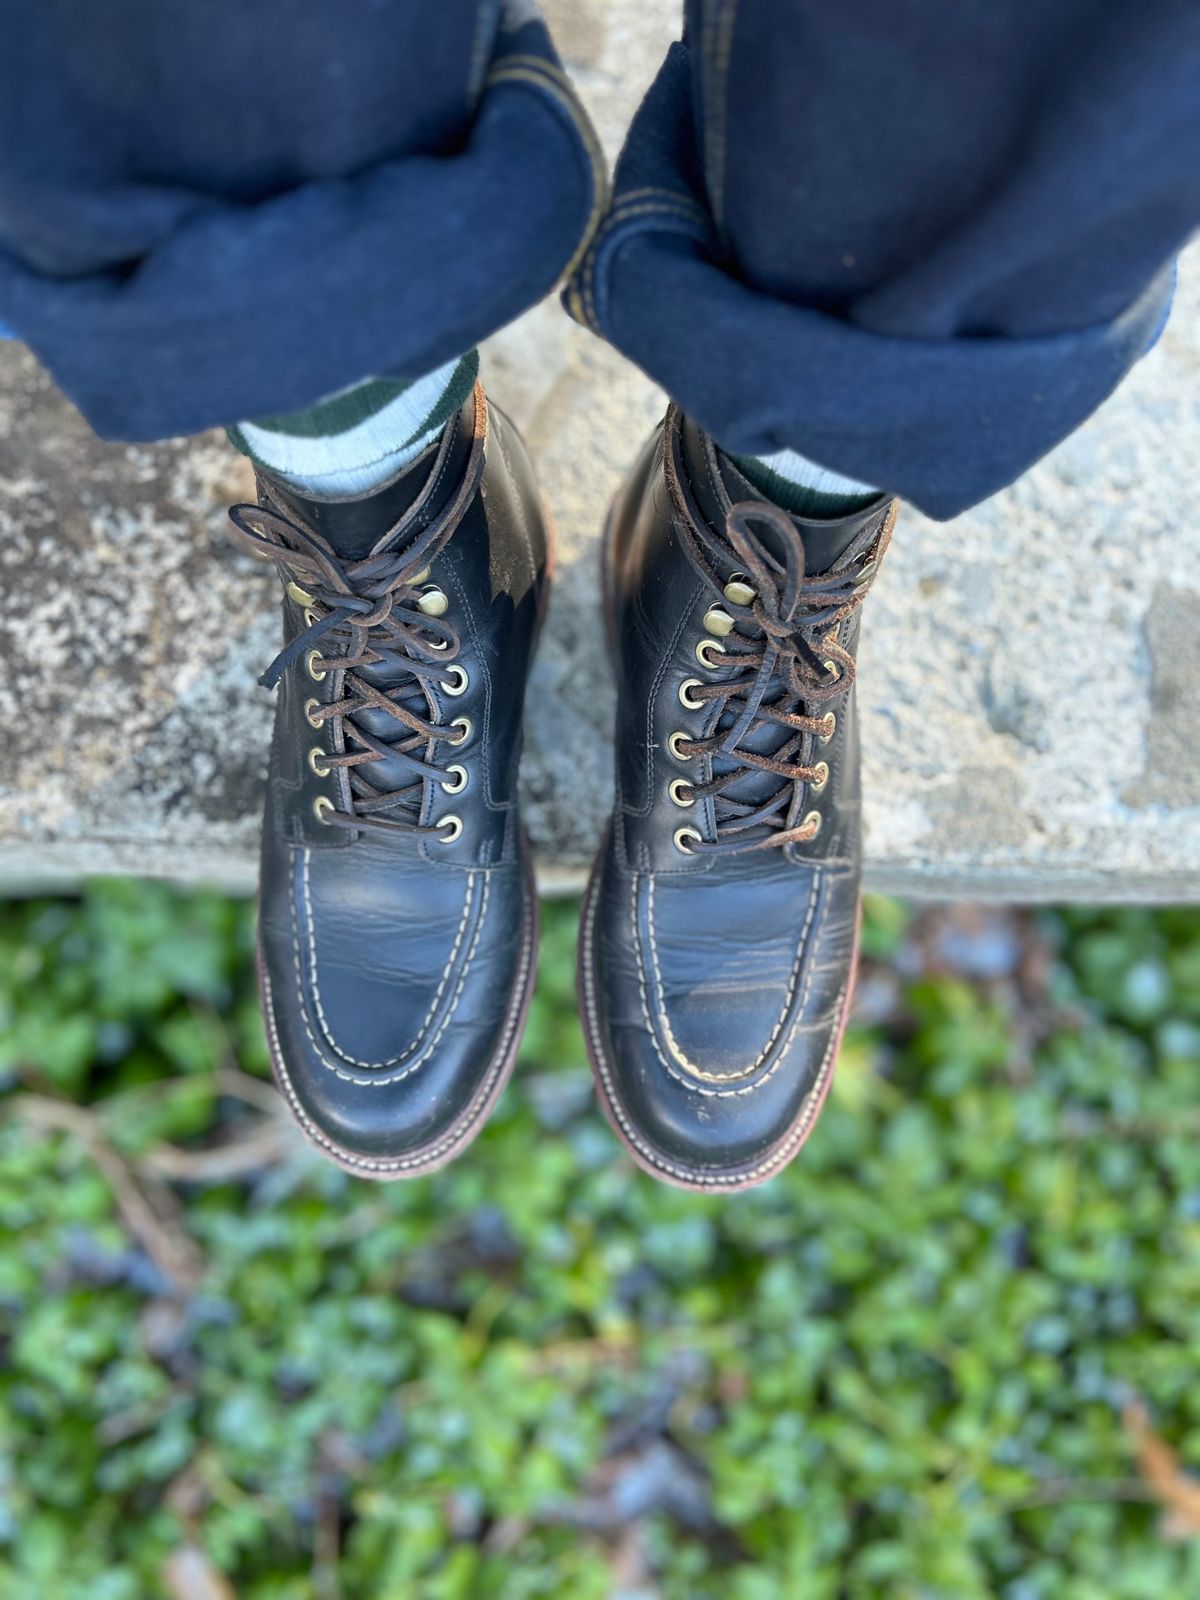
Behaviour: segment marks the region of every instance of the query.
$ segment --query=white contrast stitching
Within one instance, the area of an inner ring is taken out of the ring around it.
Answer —
[[[766,1043],[756,1060],[747,1067],[728,1073],[714,1073],[700,1067],[690,1060],[674,1036],[668,1015],[661,973],[654,919],[655,876],[648,874],[647,915],[658,1014],[672,1055],[684,1070],[703,1081],[716,1083],[737,1081],[753,1076],[764,1064],[790,1013],[797,980],[802,966],[804,947],[814,918],[819,874],[814,872],[810,888],[810,898],[782,1008]],[[640,931],[637,925],[637,878],[633,882],[633,909],[635,941],[640,948]],[[805,990],[800,1003],[802,1009],[810,988],[814,962],[807,964]],[[652,1038],[660,1060],[671,1070],[658,1043],[656,1032],[651,1026]],[[642,977],[643,1008],[650,1026],[650,1019],[646,1004],[646,987]],[[761,1081],[769,1081],[770,1072]]]
[[[345,1081],[366,1087],[383,1087],[402,1080],[416,1071],[433,1052],[452,1016],[467,979],[484,927],[491,880],[485,875],[483,894],[472,940],[461,970],[457,987],[433,1036],[414,1059],[402,1071],[382,1077],[362,1078],[346,1072],[329,1059],[314,1035],[309,1020],[299,956],[299,941],[294,928],[293,943],[293,957],[297,976],[301,1018],[308,1038],[321,1065]],[[330,1039],[330,1046],[340,1058],[358,1065]],[[295,925],[295,908],[293,895],[293,925]],[[443,975],[452,969],[449,963]]]
[[[638,1134],[617,1098],[615,1085],[607,1066],[601,1045],[596,1007],[592,954],[599,879],[597,874],[588,896],[584,929],[584,984],[585,1018],[591,1038],[595,1065],[602,1082],[607,1103],[628,1141],[653,1169],[700,1187],[742,1187],[781,1168],[805,1139],[818,1112],[832,1068],[841,1033],[835,1028],[812,1088],[786,1141],[770,1156],[756,1167],[729,1174],[713,1174],[671,1163],[663,1157]],[[846,1003],[848,983],[840,992],[834,1005],[839,1017]]]
[[[311,849],[306,847],[303,854],[302,877],[308,950],[313,994],[321,1031],[330,1049],[347,1063],[367,1070],[386,1069],[407,1059],[417,1052],[433,1018],[454,966],[474,901],[476,872],[469,872],[467,892],[452,948],[431,1004],[410,1045],[390,1060],[372,1062],[355,1058],[337,1044],[325,1014],[321,997],[310,884],[310,867]]]
[[[357,1156],[327,1137],[307,1114],[299,1100],[287,1071],[275,1021],[270,981],[264,966],[261,970],[263,1007],[276,1077],[305,1136],[345,1167],[380,1173],[410,1171],[426,1168],[453,1154],[468,1141],[474,1127],[489,1111],[497,1077],[503,1078],[512,1063],[508,1058],[511,1040],[518,1025],[529,975],[532,938],[532,916],[527,904],[521,974],[514,992],[514,1003],[489,1070],[481,1082],[479,1092],[451,1133],[435,1144],[409,1157],[380,1159]]]

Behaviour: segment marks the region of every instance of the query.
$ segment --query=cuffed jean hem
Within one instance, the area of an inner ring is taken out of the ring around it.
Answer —
[[[637,117],[617,171],[613,203],[566,289],[563,300],[572,315],[632,359],[729,451],[762,455],[789,447],[848,477],[882,486],[936,519],[949,519],[1014,480],[1090,416],[1152,344],[1170,305],[1174,272],[1167,266],[1119,317],[1079,330],[1038,337],[904,338],[756,291],[727,266],[705,197],[698,191],[695,162],[679,108],[688,104],[686,46],[676,45]]]
[[[539,21],[501,35],[473,125],[462,150],[448,157],[397,156],[349,178],[313,182],[255,205],[215,203],[199,207],[142,259],[127,268],[63,280],[40,274],[0,251],[0,317],[30,346],[101,437],[146,441],[196,431],[235,419],[300,408],[375,372],[417,376],[461,354],[542,298],[576,261],[605,208],[606,174],[598,142]]]

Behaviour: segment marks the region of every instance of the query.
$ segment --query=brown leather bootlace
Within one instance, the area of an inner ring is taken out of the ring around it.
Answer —
[[[312,675],[342,674],[340,697],[327,705],[311,700],[306,712],[313,728],[332,723],[334,751],[326,758],[329,769],[347,773],[348,806],[325,812],[325,822],[343,826],[439,835],[439,827],[419,823],[425,781],[444,782],[448,773],[437,761],[438,746],[461,742],[458,724],[437,722],[436,688],[460,694],[466,677],[454,660],[462,646],[457,630],[441,616],[420,609],[429,565],[450,539],[477,490],[484,463],[487,406],[477,388],[474,432],[465,472],[455,493],[420,532],[407,541],[405,534],[419,520],[441,476],[456,430],[447,427],[424,487],[402,518],[382,535],[365,559],[343,560],[321,535],[290,518],[279,505],[238,504],[229,513],[240,541],[257,557],[274,561],[285,583],[305,608],[306,628],[279,653],[259,681],[272,689],[290,665],[307,655]],[[413,780],[395,788],[372,782],[371,765],[383,759],[398,763]],[[380,738],[359,720],[367,712],[382,712],[400,726],[394,739]],[[370,682],[360,670],[380,666],[396,681],[383,686]]]
[[[732,503],[721,484],[725,521],[723,532],[713,528],[699,510],[682,464],[677,417],[667,422],[666,477],[685,554],[734,626],[722,639],[732,676],[688,687],[692,704],[720,707],[713,731],[705,738],[676,740],[679,755],[712,758],[715,772],[710,782],[690,787],[695,800],[714,800],[715,838],[693,838],[694,853],[721,854],[807,842],[817,834],[820,820],[801,816],[806,786],[820,781],[823,772],[803,759],[806,742],[831,735],[836,722],[831,712],[813,716],[799,707],[818,707],[846,694],[856,679],[856,662],[839,641],[839,627],[862,605],[891,537],[897,507],[894,501],[881,521],[871,518],[827,573],[807,574],[803,537],[790,516],[772,503],[756,499]],[[730,792],[752,772],[772,774],[781,780],[768,794],[747,801]],[[779,730],[781,738],[770,754],[743,748],[743,740],[768,726]],[[772,550],[753,531],[765,526],[771,533]],[[753,594],[743,605],[734,596]],[[731,567],[740,581],[730,585]]]

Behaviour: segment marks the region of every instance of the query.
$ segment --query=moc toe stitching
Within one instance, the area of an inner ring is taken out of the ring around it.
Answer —
[[[814,953],[807,945],[821,896],[821,877],[819,871],[812,874],[808,903],[783,1001],[763,1048],[748,1065],[729,1071],[711,1071],[692,1061],[678,1043],[671,1025],[663,986],[654,918],[654,875],[648,875],[645,899],[645,917],[649,940],[648,963],[639,918],[639,885],[636,877],[631,881],[634,941],[643,1013],[655,1052],[666,1071],[691,1092],[714,1098],[749,1095],[767,1083],[786,1059],[799,1029],[805,1021],[805,1009],[815,968]],[[650,1006],[646,979],[647,965],[653,978],[654,1006]],[[793,1014],[796,1020],[781,1047],[776,1044]],[[740,1084],[738,1088],[712,1088],[705,1085]],[[803,971],[805,981],[797,999],[797,985]]]
[[[469,975],[486,920],[491,877],[486,873],[469,872],[466,895],[449,956],[443,968],[432,1001],[412,1040],[393,1057],[380,1061],[366,1061],[352,1054],[336,1041],[321,999],[315,927],[309,882],[310,851],[306,848],[298,869],[304,909],[303,916],[305,938],[301,941],[295,897],[293,901],[293,956],[304,1029],[317,1061],[344,1080],[368,1087],[384,1087],[411,1075],[431,1056],[452,1017]],[[453,996],[443,1005],[443,998],[457,969],[458,981]],[[312,1010],[316,1012],[317,1026],[334,1060],[318,1040],[312,1024]],[[474,925],[469,945],[463,953],[463,940],[474,910]],[[442,1013],[435,1033],[426,1042],[426,1035],[440,1006]],[[345,1070],[347,1066],[373,1072],[370,1078],[361,1078]],[[481,874],[484,880],[482,894],[477,897],[474,883]],[[307,963],[301,963],[302,944],[307,953]],[[404,1063],[402,1071],[390,1073],[390,1069]]]
[[[293,1083],[280,1041],[269,974],[260,966],[262,1004],[274,1076],[300,1128],[307,1139],[345,1169],[367,1176],[403,1176],[429,1172],[444,1164],[473,1137],[477,1126],[485,1119],[513,1064],[514,1036],[523,1019],[531,969],[535,919],[532,902],[525,913],[519,978],[503,1031],[498,1039],[488,1070],[468,1104],[437,1139],[400,1156],[374,1156],[358,1153],[331,1138],[306,1108]]]
[[[725,1170],[715,1166],[695,1165],[671,1157],[649,1141],[635,1119],[620,1091],[620,1080],[604,1043],[597,997],[594,947],[599,883],[598,873],[588,894],[581,945],[581,997],[590,1053],[602,1093],[603,1104],[621,1137],[640,1164],[655,1175],[693,1188],[737,1190],[758,1184],[785,1168],[810,1134],[830,1086],[840,1040],[839,1020],[844,1018],[850,991],[850,978],[840,988],[831,1007],[834,1023],[811,1085],[782,1138],[752,1163]]]

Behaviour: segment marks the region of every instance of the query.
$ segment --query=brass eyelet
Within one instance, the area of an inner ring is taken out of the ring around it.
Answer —
[[[448,766],[446,770],[446,776],[441,782],[441,786],[446,793],[453,795],[461,793],[467,786],[468,780],[468,773],[462,765],[456,763]],[[452,780],[451,775],[455,775]]]
[[[440,842],[444,844],[451,844],[459,838],[464,830],[461,818],[454,814],[446,814],[436,825],[440,833]]]
[[[810,793],[815,796],[823,792],[828,783],[830,775],[830,769],[826,762],[820,761],[814,769],[818,776],[811,780],[809,786]]]
[[[312,607],[316,598],[294,581],[289,581],[286,585],[286,593],[291,600],[302,607]]]
[[[462,745],[470,738],[473,731],[473,724],[470,718],[462,717],[454,719],[449,726],[460,730],[458,737],[447,740],[453,747],[458,747]]]
[[[718,604],[713,604],[704,615],[703,624],[708,633],[721,637],[727,637],[734,629],[734,620],[726,610]]]
[[[430,585],[420,595],[417,602],[418,608],[423,614],[433,617],[440,617],[448,610],[449,602],[445,592],[435,585]]]
[[[328,777],[331,771],[330,766],[325,763],[322,758],[324,754],[320,747],[312,747],[309,752],[309,766],[313,773],[320,778]]]
[[[453,682],[443,682],[441,687],[446,695],[453,697],[458,697],[465,693],[469,685],[469,678],[467,672],[461,665],[454,663],[446,670],[455,676]]]
[[[695,804],[694,786],[686,780],[677,778],[671,781],[667,788],[671,799],[675,805],[681,808],[689,808]]]
[[[837,718],[835,713],[831,711],[822,719],[826,726],[824,731],[818,735],[819,743],[824,746],[830,742],[836,733],[837,725]]]
[[[689,737],[685,732],[677,730],[671,733],[668,739],[668,748],[672,756],[681,761],[687,761],[694,758],[683,752],[679,747],[680,742],[687,741]]]
[[[876,558],[863,563],[851,581],[855,587],[868,581],[873,577],[878,564]]]
[[[822,663],[826,671],[836,681],[840,679],[842,675],[842,670],[839,664],[831,659],[825,659]]]
[[[321,703],[315,698],[310,698],[305,701],[304,714],[307,721],[311,727],[319,729],[322,725],[322,719],[314,717],[314,711],[322,710]]]
[[[328,675],[327,669],[318,670],[315,663],[321,659],[320,651],[313,649],[308,652],[305,657],[308,674],[315,681],[323,681]]]
[[[427,565],[411,577],[408,581],[409,585],[414,588],[418,588],[429,580],[431,573],[431,568]]]
[[[333,802],[326,796],[322,795],[316,797],[313,803],[313,809],[318,822],[324,825],[328,823],[329,816],[335,809]]]
[[[813,832],[808,842],[816,838],[821,829],[823,819],[821,813],[816,810],[812,810],[804,817],[801,827],[806,828],[813,824]]]
[[[449,640],[443,639],[439,641],[428,641],[429,648],[437,652],[442,652],[449,649]]]
[[[757,596],[757,592],[745,580],[745,574],[736,571],[724,587],[724,597],[734,604],[744,608],[750,607]]]
[[[722,656],[727,654],[726,648],[716,640],[704,639],[696,645],[695,654],[702,666],[711,671],[719,670],[721,663],[710,659],[709,651]]]
[[[303,615],[303,619],[307,627],[311,627],[316,623],[318,619],[316,611],[311,608],[305,608]]]
[[[690,827],[681,827],[674,832],[673,841],[676,849],[681,853],[688,856],[695,854],[694,848],[690,847],[685,841],[689,839],[693,840],[697,843],[703,842],[703,837],[697,829]]]
[[[703,688],[702,682],[691,677],[682,682],[678,691],[679,702],[687,709],[692,710],[701,710],[706,702],[702,700],[696,700],[689,698],[689,691]]]

